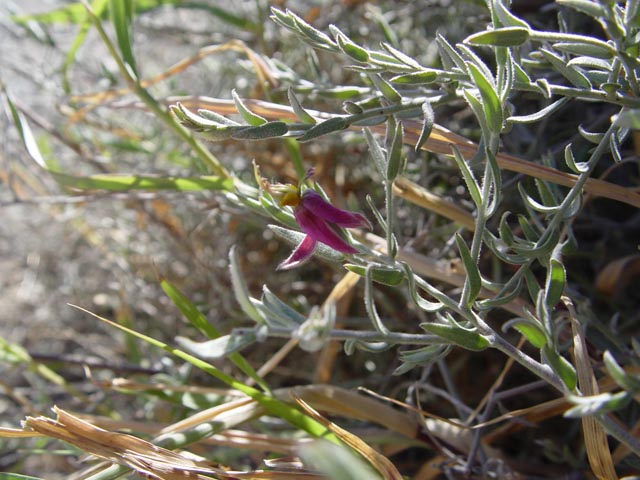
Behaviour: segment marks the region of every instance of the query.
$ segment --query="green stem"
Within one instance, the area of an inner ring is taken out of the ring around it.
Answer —
[[[148,108],[153,113],[187,143],[203,162],[210,168],[211,172],[225,178],[232,178],[230,173],[226,169],[212,153],[207,149],[193,136],[191,132],[184,128],[175,121],[169,112],[158,103],[139,82],[138,80],[133,77],[119,55],[115,47],[103,28],[100,20],[95,14],[87,2],[83,0],[83,3],[93,24],[97,30],[102,40],[118,67],[120,73],[127,83],[129,87]]]
[[[640,108],[640,99],[638,98],[627,96],[617,93],[614,98],[610,98],[609,94],[605,90],[588,89],[564,86],[549,84],[549,90],[552,95],[556,95],[583,100],[595,100],[617,105],[621,106],[625,106],[633,108]],[[540,88],[537,84],[533,83],[514,82],[514,90],[540,93]]]

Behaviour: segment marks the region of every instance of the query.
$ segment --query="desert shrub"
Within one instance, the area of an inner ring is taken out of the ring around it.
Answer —
[[[102,310],[79,308],[84,320],[126,333],[120,356],[129,360],[123,379],[113,364],[103,368],[89,395],[61,375],[67,366],[49,367],[15,342],[3,341],[4,363],[35,371],[34,390],[52,383],[63,389],[65,402],[83,408],[87,422],[61,408],[55,420],[31,415],[21,431],[6,429],[4,436],[40,435],[65,441],[75,449],[107,460],[77,474],[76,478],[113,479],[133,471],[154,478],[259,478],[265,468],[274,479],[322,474],[330,478],[435,478],[436,471],[447,477],[500,478],[528,474],[551,478],[582,470],[602,479],[631,474],[637,466],[638,296],[632,281],[638,270],[638,166],[634,133],[639,120],[638,3],[565,0],[529,11],[495,0],[484,5],[383,2],[380,6],[343,4],[297,11],[262,4],[224,8],[204,3],[96,1],[39,14],[13,16],[14,24],[50,40],[42,25],[77,23],[78,31],[59,74],[65,127],[49,126],[6,84],[2,99],[30,162],[16,181],[5,175],[14,194],[6,208],[27,202],[60,212],[61,205],[90,203],[71,212],[78,229],[108,253],[107,261],[121,270]],[[164,65],[163,47],[186,37],[188,54]],[[100,88],[78,92],[83,62],[101,81]],[[130,395],[130,402],[104,392],[109,387]],[[207,35],[204,15],[221,28]],[[361,421],[379,428],[363,430]],[[46,134],[34,135],[34,123]]]

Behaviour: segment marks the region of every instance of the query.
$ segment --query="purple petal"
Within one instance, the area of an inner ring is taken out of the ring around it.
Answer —
[[[356,249],[344,240],[324,219],[317,216],[311,211],[299,205],[294,211],[295,218],[303,231],[310,237],[317,241],[319,241],[340,252],[349,254],[358,253]]]
[[[291,269],[303,264],[305,262],[311,257],[315,249],[317,243],[315,239],[309,235],[306,235],[300,243],[294,250],[290,256],[278,265],[277,270],[286,270]]]
[[[370,222],[361,214],[340,209],[327,202],[320,194],[312,190],[306,190],[302,196],[301,203],[302,207],[310,211],[315,216],[345,228],[372,228]]]

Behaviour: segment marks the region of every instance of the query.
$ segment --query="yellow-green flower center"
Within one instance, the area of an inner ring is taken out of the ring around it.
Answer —
[[[298,187],[293,185],[288,185],[282,196],[279,201],[281,206],[289,206],[296,207],[300,202],[300,193]]]

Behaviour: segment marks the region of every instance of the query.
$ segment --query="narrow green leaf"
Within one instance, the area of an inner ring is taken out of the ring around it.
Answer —
[[[364,303],[367,314],[375,330],[383,335],[387,335],[389,331],[382,321],[377,311],[373,294],[374,289],[373,286],[373,276],[374,264],[369,263],[365,270],[365,282]]]
[[[134,0],[110,0],[110,11],[116,35],[117,42],[124,62],[129,67],[129,73],[138,79],[138,74],[132,46],[132,42],[131,29],[132,27]]]
[[[482,311],[490,310],[498,306],[501,306],[516,300],[519,296],[521,289],[522,282],[520,279],[513,288],[509,291],[503,291],[495,296],[495,297],[482,300],[476,302],[477,308]]]
[[[428,139],[431,134],[435,120],[435,116],[433,108],[429,102],[425,101],[421,107],[423,115],[423,124],[421,132],[417,142],[414,149],[417,153]]]
[[[390,79],[390,82],[394,83],[403,84],[428,84],[432,83],[437,80],[438,75],[439,71],[434,69],[423,69],[419,71],[411,73],[398,75]]]
[[[340,33],[334,36],[341,51],[353,59],[359,62],[365,63],[369,61],[370,57],[368,51],[355,43],[349,39],[346,35]]]
[[[292,18],[298,31],[318,47],[333,50],[337,49],[336,43],[327,35],[309,24],[299,16],[287,9],[286,14],[291,18]]]
[[[388,267],[382,266],[374,266],[371,273],[372,279],[375,282],[390,286],[396,286],[400,284],[405,277],[405,272]],[[348,270],[364,277],[366,274],[366,267],[360,265],[350,264],[348,263],[343,266]]]
[[[626,372],[617,362],[611,353],[607,350],[603,355],[603,360],[608,373],[620,387],[635,395],[640,394],[640,376],[636,374]]]
[[[463,89],[463,95],[477,119],[480,124],[482,131],[488,131],[490,130],[481,101],[477,97],[470,89]]]
[[[261,300],[263,305],[271,315],[275,316],[282,326],[293,329],[304,323],[307,318],[284,302],[269,290],[266,284],[263,288],[263,294]]]
[[[506,332],[509,328],[513,328],[521,334],[536,348],[542,348],[547,344],[548,340],[542,328],[535,322],[531,320],[523,318],[516,318],[506,323],[502,326],[502,330]]]
[[[604,133],[592,132],[587,131],[582,125],[578,125],[578,130],[581,136],[586,140],[596,145],[600,143],[604,137]]]
[[[403,127],[402,122],[398,122],[396,125],[390,147],[388,149],[388,156],[386,174],[386,179],[391,182],[393,182],[402,169],[402,166],[404,162],[404,158],[402,154],[403,138]]]
[[[629,392],[623,391],[613,394],[608,392],[596,395],[588,396],[579,396],[571,395],[567,398],[576,405],[562,413],[565,418],[581,418],[587,416],[600,415],[624,408],[629,404],[633,397]]]
[[[253,141],[281,137],[287,134],[289,130],[288,126],[285,122],[277,121],[263,123],[262,125],[250,127],[239,130],[232,134],[231,138],[242,140],[251,140]]]
[[[370,93],[370,88],[366,87],[346,86],[339,86],[318,90],[317,95],[319,96],[344,100],[362,96]]]
[[[498,133],[502,130],[503,118],[503,114],[502,109],[498,95],[490,79],[486,78],[481,69],[472,62],[467,62],[467,68],[480,92],[482,103],[488,126],[493,132]]]
[[[414,69],[418,70],[424,68],[413,58],[399,50],[390,44],[386,42],[381,42],[381,46],[390,54],[398,60],[404,64]]]
[[[572,144],[568,144],[565,148],[564,157],[565,155],[565,161],[567,165],[574,173],[581,174],[587,172],[589,167],[587,162],[576,162],[572,150]]]
[[[574,57],[566,63],[571,67],[573,66],[584,67],[591,70],[597,70],[597,72],[589,72],[590,75],[601,74],[599,75],[606,74],[608,79],[612,69],[613,62],[609,60],[603,60],[598,58],[584,57]],[[606,91],[605,85],[610,85],[606,88],[610,89],[614,85],[619,85],[615,88],[623,87],[618,83],[609,83],[605,81],[604,83],[600,84],[601,88]]]
[[[560,206],[556,205],[552,206],[547,206],[540,203],[532,198],[524,189],[523,185],[520,183],[518,183],[518,189],[520,194],[524,201],[528,206],[534,210],[542,213],[549,214],[553,213],[559,210]]]
[[[419,364],[424,365],[432,362],[439,358],[446,349],[446,347],[442,345],[428,345],[428,346],[410,350],[399,351],[400,359],[404,362],[410,362],[414,364]]]
[[[298,142],[306,142],[319,137],[325,135],[346,129],[348,126],[348,122],[346,117],[333,117],[315,125],[305,132],[302,136],[298,138]]]
[[[309,114],[302,106],[295,93],[292,87],[289,87],[287,92],[289,101],[295,113],[300,120],[304,123],[311,124],[315,124],[317,123],[316,119]]]
[[[388,120],[389,117],[385,115],[380,115],[376,116],[370,117],[357,120],[352,120],[349,125],[367,127],[381,124]]]
[[[254,305],[243,277],[243,275],[239,264],[235,246],[233,246],[229,253],[229,264],[233,289],[236,299],[244,312],[248,316],[259,325],[265,324],[265,320]]]
[[[460,347],[473,351],[482,351],[490,346],[489,340],[485,337],[477,333],[456,326],[432,323],[421,323],[420,327],[429,333],[436,335]]]
[[[270,17],[273,21],[289,29],[296,30],[296,24],[292,17],[289,14],[282,11],[275,7],[271,7],[271,11],[272,15]]]
[[[242,124],[224,116],[219,114],[215,111],[204,109],[198,109],[195,117],[200,119],[204,119],[208,121],[212,121],[214,124],[218,124],[228,126],[242,126]],[[184,112],[189,112],[188,109],[178,102],[176,105]]]
[[[207,110],[198,110],[197,114],[188,109],[182,103],[178,102],[174,105],[170,105],[170,109],[176,118],[188,128],[194,129],[197,131],[201,131],[208,128],[227,127],[243,127],[243,125],[239,123],[220,115],[215,112]]]
[[[365,110],[358,104],[354,102],[348,100],[344,102],[343,103],[342,107],[345,112],[352,115],[357,115],[362,114]]]
[[[541,289],[537,279],[531,270],[527,269],[525,273],[525,279],[530,300],[535,303],[537,301],[539,293]]]
[[[495,14],[501,23],[503,27],[518,27],[530,30],[530,27],[528,23],[515,15],[507,9],[508,2],[501,0],[492,0],[491,4],[492,10]]]
[[[400,359],[403,363],[391,373],[394,376],[399,376],[404,374],[416,367],[424,367],[434,363],[448,354],[451,349],[451,346],[439,345],[430,345],[419,349],[400,351]]]
[[[507,118],[507,122],[512,123],[532,123],[540,121],[545,118],[550,116],[562,107],[570,99],[567,97],[563,97],[544,108],[532,114],[521,116],[511,116]]]
[[[526,84],[528,84],[532,83],[532,81],[528,74],[518,62],[514,61],[512,64],[514,68],[514,73],[515,79],[519,82]]]
[[[471,63],[475,65],[480,71],[490,84],[495,87],[496,83],[494,73],[480,56],[469,46],[463,43],[459,43],[457,47],[461,54],[466,60],[465,67],[467,63]],[[469,74],[468,67],[462,72]]]
[[[487,207],[486,215],[491,216],[495,213],[498,207],[501,203],[502,189],[502,182],[501,169],[494,153],[489,149],[485,147],[484,152],[486,160],[489,166],[490,175],[483,181],[490,181],[491,189],[491,193],[489,199],[489,203]]]
[[[539,49],[539,50],[547,61],[560,73],[576,87],[589,89],[592,88],[591,83],[587,77],[575,67],[567,65],[567,62],[562,58],[550,51],[543,48]]]
[[[598,59],[610,59],[614,57],[616,53],[615,47],[612,46],[604,42],[598,40],[592,37],[590,43],[576,42],[560,42],[552,44],[554,49],[576,55],[582,55],[586,57],[594,57]]]
[[[514,236],[512,231],[508,223],[508,218],[512,212],[505,211],[502,216],[499,225],[499,230],[500,239],[508,246],[512,245],[514,240]]]
[[[618,140],[616,135],[612,135],[609,137],[610,151],[613,158],[614,162],[619,163],[623,161],[621,152],[620,151],[620,144]]]
[[[550,99],[552,95],[550,85],[546,78],[540,78],[536,80],[534,84],[538,88],[540,92],[546,99]]]
[[[453,143],[451,146],[456,163],[461,172],[470,195],[476,206],[479,207],[482,205],[482,197],[478,183],[469,166],[458,149]]]
[[[572,8],[593,18],[597,20],[602,19],[605,15],[605,10],[603,6],[598,2],[587,0],[557,0],[556,3],[562,6],[566,6]]]
[[[369,148],[373,162],[380,175],[384,176],[387,169],[387,160],[383,151],[379,144],[371,132],[367,127],[363,129],[365,139]]]
[[[235,104],[236,108],[244,120],[250,125],[255,126],[259,126],[267,123],[267,119],[252,112],[246,106],[242,100],[238,95],[234,88],[231,93]]]
[[[538,192],[542,201],[545,206],[554,206],[557,202],[556,196],[549,186],[549,183],[535,177],[534,181]]]
[[[376,87],[383,95],[385,98],[394,103],[399,103],[402,101],[402,97],[398,91],[388,82],[384,78],[378,74],[371,74],[369,76]]]
[[[482,283],[480,273],[476,263],[471,256],[469,249],[461,236],[456,232],[456,241],[467,276],[467,279],[469,287],[469,292],[466,301],[466,305],[469,306],[474,302],[482,287]]]
[[[519,224],[526,239],[531,242],[537,242],[541,235],[530,225],[528,217],[518,213],[517,217]]]
[[[529,39],[529,29],[521,27],[504,27],[485,31],[470,35],[463,42],[476,46],[485,46],[512,47],[522,45]]]
[[[189,353],[207,361],[218,360],[229,357],[257,341],[257,334],[253,331],[249,331],[238,334],[233,333],[202,342],[197,342],[185,337],[177,336],[175,340],[179,346]]]
[[[461,55],[449,43],[440,33],[436,33],[436,42],[438,45],[441,59],[446,71],[455,66],[461,71],[466,71],[466,67],[465,62]]]
[[[546,344],[541,351],[548,364],[551,368],[560,378],[569,390],[570,391],[574,391],[577,384],[577,375],[574,366],[569,361],[559,354],[548,344]]]

